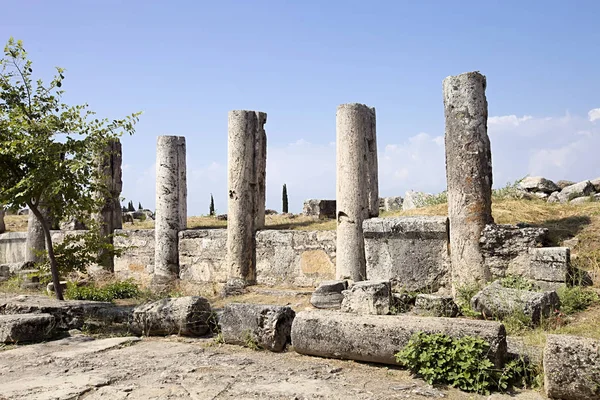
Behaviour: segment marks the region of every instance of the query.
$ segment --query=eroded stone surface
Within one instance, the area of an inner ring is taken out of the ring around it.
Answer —
[[[518,188],[532,192],[541,192],[549,194],[556,191],[559,191],[560,189],[555,183],[545,178],[540,176],[536,176],[532,177],[528,176],[518,183]]]
[[[53,316],[49,314],[44,314],[26,314],[0,315],[0,343],[40,342],[49,338],[54,334],[55,320]]]
[[[434,196],[428,193],[410,191],[406,191],[402,205],[402,210],[406,211],[411,210],[417,208],[425,207],[427,204],[427,200]]]
[[[564,203],[578,197],[583,197],[588,196],[594,193],[594,187],[591,182],[586,180],[566,187],[564,188],[558,193],[557,198],[559,202]]]
[[[342,301],[344,297],[342,292],[348,288],[348,282],[344,280],[333,280],[329,281],[322,281],[312,294],[310,302],[314,307],[324,309],[340,309]]]
[[[320,219],[334,219],[336,214],[336,200],[309,199],[304,202],[303,209],[303,214],[307,216],[312,216],[317,217]]]
[[[451,296],[444,296],[429,294],[417,294],[415,302],[415,307],[413,312],[418,315],[436,317],[456,317],[459,313],[459,308]]]
[[[367,314],[382,315],[389,314],[391,303],[391,288],[390,281],[374,281],[369,280],[355,283],[349,289],[342,292],[343,298],[341,305],[341,311],[348,313]]]

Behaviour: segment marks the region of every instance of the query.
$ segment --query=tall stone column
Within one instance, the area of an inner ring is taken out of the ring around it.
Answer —
[[[337,221],[336,274],[337,279],[350,279],[354,281],[366,280],[366,266],[362,225],[364,219],[369,217],[369,185],[374,182],[368,178],[371,167],[369,160],[368,139],[374,139],[374,109],[362,104],[353,103],[338,106],[336,117],[336,138],[337,187],[336,191]]]
[[[3,207],[1,205],[0,208],[0,234],[5,232],[6,229],[5,224],[4,218],[5,212]]]
[[[119,139],[114,139],[109,142],[103,153],[98,155],[97,166],[100,177],[102,179],[103,191],[97,194],[103,199],[103,208],[96,214],[93,217],[99,225],[100,233],[103,237],[108,237],[114,233],[115,229],[122,229],[122,211],[120,203],[120,197],[122,189],[122,147]],[[99,254],[100,265],[106,270],[112,272],[114,271],[114,262],[113,257],[108,256],[107,251],[101,250]],[[109,240],[112,245],[113,240],[110,236]]]
[[[491,207],[492,168],[490,143],[487,133],[487,123],[488,113],[485,93],[486,85],[486,78],[478,72],[470,72],[455,76],[446,77],[443,82],[443,90],[445,114],[445,143],[448,207],[450,227],[450,243],[453,289],[469,284],[482,284],[490,279],[490,271],[485,265],[479,245],[480,235],[486,224],[493,223]]]
[[[266,121],[266,113],[265,116],[265,121],[259,123],[259,127],[256,132],[255,143],[255,154],[256,188],[255,217],[255,229],[258,230],[263,229],[265,225],[265,214],[266,192],[266,169],[267,147],[267,139],[264,124]]]
[[[155,256],[153,284],[160,285],[168,283],[178,278],[179,271],[178,232],[187,228],[187,211],[186,164],[185,160],[186,154],[185,137],[177,136],[159,136],[157,140],[156,181],[156,208],[155,231]]]
[[[379,202],[378,179],[378,159],[376,133],[376,115],[375,108],[370,108],[371,112],[370,119],[370,127],[367,126],[366,137],[366,149],[367,171],[367,186],[368,208],[368,218],[377,217],[379,216]]]
[[[242,110],[229,111],[228,120],[228,205],[227,246],[227,265],[229,269],[228,287],[242,287],[256,282],[256,258],[255,235],[257,227],[258,208],[262,208],[264,222],[264,203],[259,194],[261,167],[262,160],[266,155],[257,156],[257,149],[266,148],[266,136],[264,136],[264,126],[267,117],[266,113]]]
[[[25,261],[34,263],[41,262],[44,258],[42,252],[46,250],[46,246],[45,237],[42,225],[30,209],[28,216],[28,226],[26,244],[26,248]],[[39,209],[41,213],[48,221],[50,220],[47,208],[40,204]]]

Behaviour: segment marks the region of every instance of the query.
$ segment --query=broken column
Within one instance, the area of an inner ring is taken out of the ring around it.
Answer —
[[[264,128],[266,121],[267,113],[243,110],[229,111],[228,120],[228,214],[227,237],[227,264],[229,272],[228,287],[243,287],[256,281],[256,246],[255,235],[257,227],[261,224],[258,217],[261,208],[264,226],[264,198],[259,195],[261,185],[259,176],[264,175],[263,171],[266,164],[266,138]]]
[[[443,81],[443,90],[445,114],[445,143],[449,222],[450,222],[450,243],[453,289],[468,284],[483,284],[491,278],[489,269],[485,266],[479,244],[481,233],[485,226],[493,222],[491,207],[492,168],[490,143],[487,133],[487,123],[488,113],[485,92],[487,78],[478,72],[471,72],[448,77]]]
[[[186,150],[185,137],[179,136],[159,136],[157,142],[156,179],[155,259],[153,283],[158,284],[167,283],[177,278],[179,273],[178,232],[187,228],[187,210],[186,163]]]
[[[263,229],[265,225],[265,214],[266,192],[266,167],[267,145],[267,139],[264,125],[259,124],[255,139],[255,154],[256,188],[255,192],[256,196],[255,209],[255,229],[258,230]]]
[[[362,226],[363,220],[371,215],[369,202],[372,196],[374,210],[378,210],[378,195],[373,192],[373,185],[376,186],[376,178],[371,177],[374,164],[376,170],[376,148],[374,162],[368,145],[369,139],[374,143],[375,110],[365,105],[353,103],[338,106],[336,116],[336,131],[337,143],[336,148],[337,178],[336,199],[337,233],[336,278],[357,281],[366,280],[366,266],[364,248],[364,240]]]
[[[376,117],[375,108],[370,108],[371,112],[370,127],[367,126],[366,137],[367,184],[368,210],[368,218],[377,217],[379,216],[379,202],[378,179],[378,163],[377,152],[376,129]]]
[[[103,203],[102,209],[93,217],[99,226],[101,237],[109,237],[110,244],[114,243],[111,236],[115,229],[122,229],[122,211],[120,203],[120,197],[122,189],[122,147],[119,139],[114,139],[109,142],[102,154],[98,155],[97,165],[100,179],[103,179],[102,187],[98,194],[102,199]],[[113,257],[109,257],[107,250],[100,250],[99,257],[99,263],[105,269],[112,272],[114,271]]]

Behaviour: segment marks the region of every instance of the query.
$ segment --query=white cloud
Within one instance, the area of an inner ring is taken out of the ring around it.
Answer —
[[[590,122],[593,122],[600,119],[600,108],[596,108],[591,110],[588,112],[588,117]]]

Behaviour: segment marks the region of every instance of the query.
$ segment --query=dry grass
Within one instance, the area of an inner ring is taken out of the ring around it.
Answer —
[[[11,231],[15,232],[22,231],[27,231],[28,217],[27,215],[6,215],[4,218],[7,231]]]

